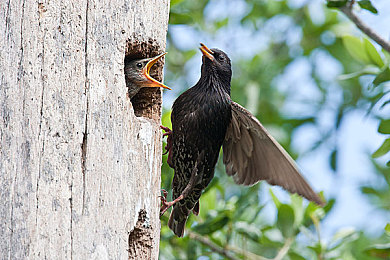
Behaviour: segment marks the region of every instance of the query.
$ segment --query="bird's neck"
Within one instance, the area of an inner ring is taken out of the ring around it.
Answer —
[[[203,91],[207,91],[205,92],[212,91],[223,92],[229,95],[230,97],[230,83],[231,79],[229,78],[225,78],[219,77],[219,75],[215,73],[202,73],[202,74],[196,86]]]

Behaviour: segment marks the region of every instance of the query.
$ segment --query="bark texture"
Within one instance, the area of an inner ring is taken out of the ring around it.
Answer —
[[[159,218],[160,171],[161,161],[161,134],[159,130],[159,123],[161,112],[161,91],[156,89],[144,91],[137,96],[132,104],[127,96],[124,74],[124,56],[145,57],[164,51],[169,11],[169,0],[122,0],[114,1],[82,0],[48,1],[9,0],[0,2],[0,198],[0,259],[157,259],[160,227]],[[157,77],[162,75],[161,63]]]

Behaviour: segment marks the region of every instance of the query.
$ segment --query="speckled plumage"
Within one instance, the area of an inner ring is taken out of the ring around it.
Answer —
[[[221,147],[223,147],[223,161],[227,173],[238,184],[253,185],[262,180],[266,180],[269,184],[280,186],[290,192],[298,194],[320,205],[324,205],[323,201],[312,189],[302,176],[294,161],[278,142],[269,134],[256,117],[243,107],[234,102],[230,98],[231,64],[226,54],[217,49],[209,49],[201,44],[201,50],[203,54],[203,60],[201,77],[197,84],[182,94],[174,103],[171,117],[173,129],[169,134],[167,149],[169,150],[168,162],[175,172],[172,185],[173,189],[173,201],[168,203],[164,200],[159,214],[163,214],[172,204],[173,207],[168,225],[178,237],[183,236],[186,220],[192,210],[196,215],[199,211],[199,199],[203,190],[207,187],[214,175],[214,170]]]
[[[210,182],[214,175],[214,169],[217,161],[221,146],[224,140],[227,128],[231,120],[230,91],[231,69],[230,61],[226,54],[221,51],[216,49],[212,49],[215,57],[219,56],[223,57],[223,61],[213,62],[207,58],[203,57],[202,72],[201,77],[197,84],[178,97],[174,103],[171,116],[172,122],[172,152],[171,163],[175,171],[172,185],[173,189],[173,198],[177,198],[183,191],[189,182],[195,163],[202,152],[200,162],[197,166],[197,174],[201,174],[201,177],[189,194],[182,200],[176,203],[173,207],[169,222],[169,226],[178,237],[183,235],[185,223],[190,212],[194,209],[195,213],[199,211],[199,208],[194,208],[197,204],[202,192]]]

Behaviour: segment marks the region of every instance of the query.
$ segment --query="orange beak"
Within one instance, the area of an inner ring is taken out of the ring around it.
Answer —
[[[143,67],[142,73],[148,80],[148,87],[160,87],[171,90],[172,89],[162,83],[152,78],[149,73],[152,66],[161,58],[168,53],[165,52],[157,56],[150,59],[144,68]]]
[[[204,56],[211,60],[212,61],[214,61],[214,58],[213,53],[215,53],[202,43],[199,44],[201,45],[200,49]]]

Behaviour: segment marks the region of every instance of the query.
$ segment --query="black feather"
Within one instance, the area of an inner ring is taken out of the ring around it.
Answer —
[[[203,59],[201,77],[196,85],[185,92],[177,98],[173,105],[171,118],[172,122],[172,165],[175,172],[172,185],[173,189],[173,199],[179,197],[189,182],[193,168],[195,165],[199,154],[204,153],[204,157],[197,167],[202,177],[189,194],[185,198],[174,205],[168,225],[173,230],[176,235],[181,236],[183,235],[185,223],[191,211],[199,212],[198,208],[193,209],[198,202],[202,192],[210,182],[214,175],[214,170],[223,141],[231,119],[231,102],[230,95],[231,65],[228,56],[220,50],[212,49],[215,58],[213,61],[204,56]],[[224,60],[222,62],[216,57],[223,56]]]

